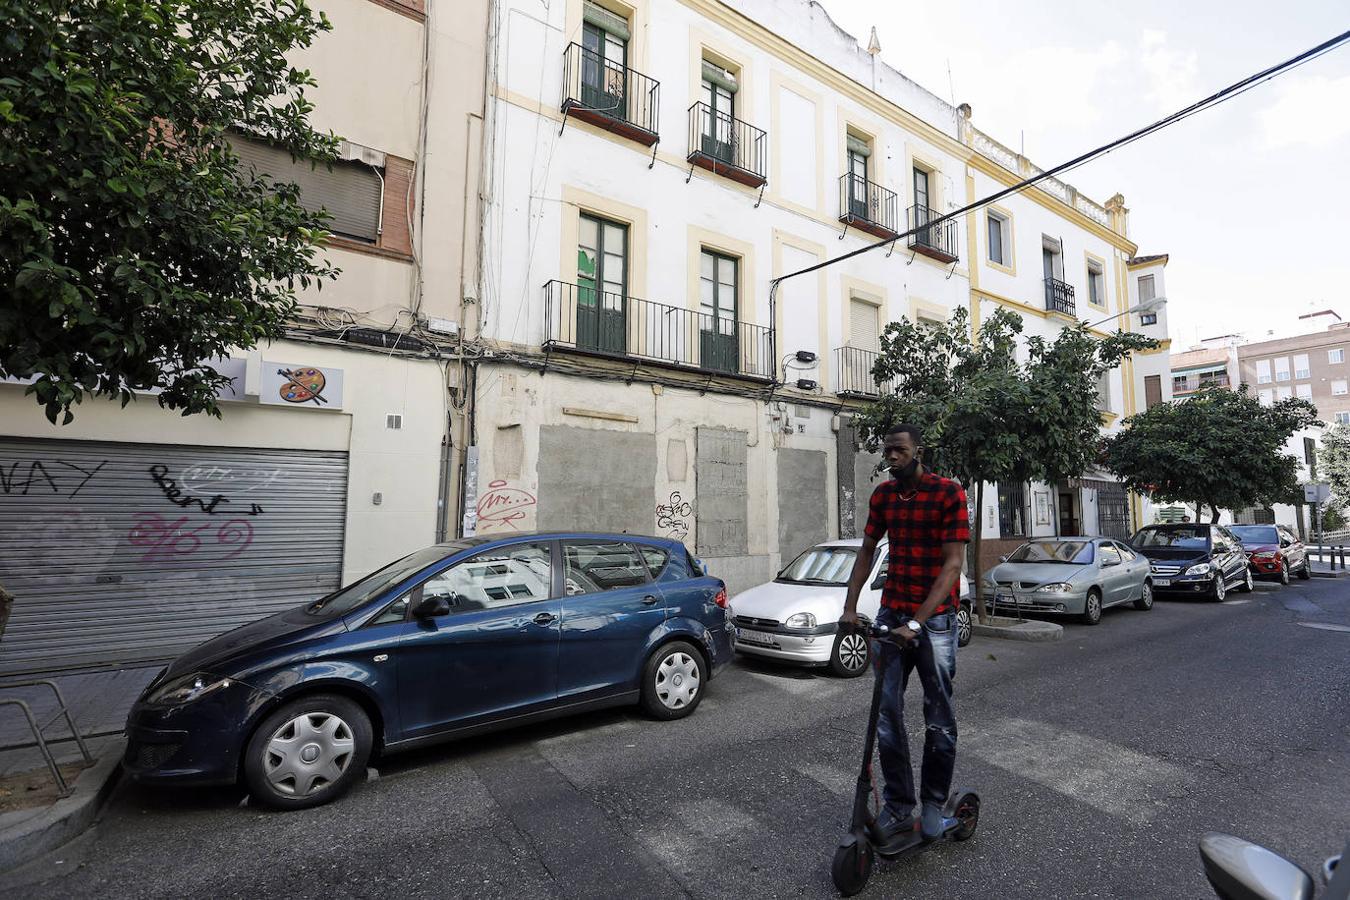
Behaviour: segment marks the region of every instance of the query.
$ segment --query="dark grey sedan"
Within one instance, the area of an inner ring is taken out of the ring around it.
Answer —
[[[1094,625],[1100,621],[1104,608],[1132,602],[1137,610],[1149,610],[1154,605],[1149,562],[1123,542],[1097,537],[1035,538],[1022,545],[985,575],[985,588],[993,593],[995,608],[1005,614],[1016,610],[1079,616],[1084,623]]]

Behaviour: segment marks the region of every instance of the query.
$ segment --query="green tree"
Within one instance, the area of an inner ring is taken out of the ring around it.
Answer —
[[[979,565],[983,526],[983,493],[986,482],[1042,480],[1050,482],[1080,474],[1096,456],[1101,422],[1095,385],[1102,372],[1118,364],[1129,349],[1152,345],[1152,341],[1133,334],[1113,335],[1101,341],[1094,340],[1083,325],[1064,329],[1051,343],[1036,337],[1028,339],[1029,361],[1019,364],[1016,345],[1023,328],[1021,316],[1001,307],[983,321],[977,333],[971,335],[967,311],[959,307],[943,325],[918,325],[906,319],[887,325],[882,338],[882,353],[872,372],[875,383],[892,387],[859,414],[857,423],[870,448],[876,449],[887,428],[898,422],[912,422],[924,429],[928,465],[964,484],[975,493],[971,562],[978,617],[987,619],[983,578]]]
[[[1324,433],[1316,454],[1319,480],[1326,482],[1331,486],[1332,496],[1329,506],[1337,510],[1345,509],[1350,503],[1350,426],[1340,424]]]
[[[0,0],[0,210],[0,376],[35,379],[29,389],[52,422],[72,420],[71,406],[87,396],[120,397],[124,406],[137,390],[161,389],[157,402],[168,408],[219,415],[215,393],[227,380],[208,365],[210,359],[280,337],[295,304],[295,291],[337,274],[318,255],[324,219],[301,206],[295,185],[275,185],[241,168],[225,136],[234,129],[264,137],[301,159],[332,161],[337,140],[309,126],[311,75],[288,60],[330,24],[301,0]]]
[[[1293,502],[1299,491],[1297,458],[1283,452],[1290,437],[1299,430],[1318,423],[1315,407],[1306,400],[1290,398],[1266,407],[1242,385],[1238,391],[1214,387],[1175,403],[1159,404],[1126,420],[1127,427],[1106,442],[1105,463],[1134,490],[1167,502],[1196,503],[1198,520],[1203,517],[1202,506],[1208,506],[1215,523],[1221,510]]]

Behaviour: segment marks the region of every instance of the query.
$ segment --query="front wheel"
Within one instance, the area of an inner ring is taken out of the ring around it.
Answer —
[[[1244,582],[1238,586],[1238,590],[1243,593],[1251,593],[1254,589],[1254,580],[1252,572],[1250,568],[1244,568]],[[1288,584],[1288,571],[1286,566],[1282,571],[1281,580],[1283,584]]]
[[[832,880],[842,896],[851,896],[857,894],[866,886],[873,868],[873,851],[870,845],[864,841],[853,840],[839,847],[834,856],[831,869]]]
[[[1134,601],[1134,606],[1137,610],[1146,611],[1150,610],[1153,605],[1153,595],[1151,583],[1146,580],[1141,587],[1141,596]]]
[[[969,607],[963,605],[957,610],[956,617],[958,640],[958,647],[964,647],[969,644],[972,638],[973,631],[972,624],[972,615]]]
[[[839,677],[852,678],[863,674],[867,669],[870,657],[869,643],[864,632],[859,629],[849,629],[845,630],[841,628],[833,644],[829,665],[832,672]]]
[[[245,749],[244,776],[251,796],[263,804],[279,809],[304,809],[326,803],[344,794],[364,772],[373,743],[371,723],[364,710],[352,700],[337,695],[316,695],[288,703],[267,717],[253,735]]]
[[[1281,567],[1279,575],[1279,583],[1283,586],[1288,586],[1291,582],[1288,560],[1281,560]]]
[[[682,718],[692,713],[702,698],[702,687],[706,680],[703,657],[693,645],[683,641],[675,641],[659,647],[649,659],[644,669],[641,698],[642,707],[655,718],[665,720]]]
[[[1102,615],[1102,598],[1100,592],[1094,588],[1089,591],[1085,600],[1085,608],[1080,620],[1086,625],[1096,625],[1100,622]]]
[[[1308,580],[1311,578],[1310,563],[1306,556],[1298,573],[1298,577],[1302,580]]]
[[[1221,570],[1216,570],[1214,577],[1214,582],[1211,591],[1212,599],[1217,602],[1222,602],[1226,597],[1227,588],[1225,579]]]

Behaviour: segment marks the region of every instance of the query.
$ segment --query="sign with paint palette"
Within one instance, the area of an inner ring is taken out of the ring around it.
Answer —
[[[281,363],[264,359],[262,363],[262,385],[259,398],[261,404],[326,409],[341,409],[343,401],[343,370],[305,364]]]

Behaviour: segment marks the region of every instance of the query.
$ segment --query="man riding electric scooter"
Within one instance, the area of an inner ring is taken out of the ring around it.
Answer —
[[[956,617],[959,577],[969,529],[966,495],[960,485],[923,468],[921,430],[909,424],[890,428],[884,438],[883,456],[894,478],[879,485],[872,494],[863,544],[849,580],[841,627],[859,627],[856,606],[881,536],[888,536],[889,561],[877,625],[887,628],[897,642],[880,642],[877,663],[882,686],[877,735],[881,767],[885,782],[884,804],[875,829],[879,853],[913,839],[916,806],[921,805],[918,824],[923,840],[935,840],[943,834],[943,818],[953,777],[957,731],[952,695],[957,640]],[[924,691],[925,736],[920,791],[916,798],[908,742],[903,719],[904,692],[911,673],[916,671]]]

